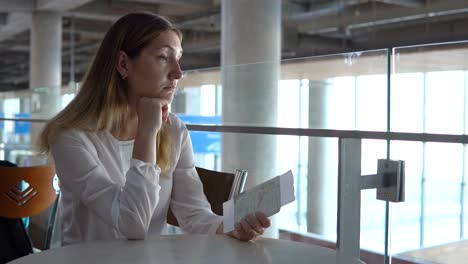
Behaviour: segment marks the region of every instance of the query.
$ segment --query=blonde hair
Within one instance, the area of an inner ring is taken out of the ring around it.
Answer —
[[[84,79],[77,95],[67,106],[46,124],[39,137],[39,149],[43,152],[49,153],[52,141],[63,131],[67,129],[76,129],[90,132],[107,131],[122,127],[129,109],[126,88],[126,81],[121,78],[117,71],[117,60],[119,51],[123,51],[131,58],[136,58],[148,44],[163,31],[171,30],[177,33],[182,42],[182,35],[180,31],[173,27],[171,23],[163,17],[147,12],[128,13],[113,24],[105,36]],[[170,164],[171,140],[168,128],[163,125],[157,136],[156,150],[158,159],[157,164],[163,171],[167,170]]]

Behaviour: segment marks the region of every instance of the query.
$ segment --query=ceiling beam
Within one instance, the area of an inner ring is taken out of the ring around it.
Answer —
[[[102,14],[107,15],[122,15],[132,11],[141,10],[157,13],[159,12],[159,6],[154,4],[150,4],[135,2],[131,2],[119,0],[111,0],[113,1],[105,0],[106,1],[100,0],[95,0],[90,3],[86,5],[82,5],[82,6],[72,11],[86,12]]]
[[[218,53],[214,54],[205,54],[201,56],[194,54],[186,54],[182,57],[181,62],[181,66],[183,70],[193,69],[197,69],[209,67],[218,67],[220,64],[220,55],[221,54]]]
[[[125,1],[132,2],[146,3],[153,4],[165,4],[183,6],[209,6],[213,4],[213,0],[127,0]]]
[[[192,33],[184,35],[184,39],[182,43],[184,51],[184,53],[190,53],[211,52],[219,52],[221,44],[221,35],[218,33],[200,33],[192,32]]]
[[[21,71],[21,74],[17,74],[16,76],[12,76],[5,78],[0,79],[0,83],[13,84],[17,85],[22,83],[26,83],[28,82],[30,77],[28,71]],[[91,61],[87,61],[83,62],[77,63],[74,66],[75,74],[82,74],[86,72],[91,63]],[[67,74],[70,72],[70,68],[71,68],[69,64],[66,64],[62,66],[62,74]]]
[[[468,39],[468,32],[466,29],[468,26],[468,18],[464,18],[456,21],[450,21],[434,23],[429,26],[425,25],[407,25],[399,27],[379,30],[371,34],[363,35],[353,40],[353,44],[357,49],[364,50],[414,45],[421,45],[433,43],[441,43],[446,42],[459,41]]]
[[[104,38],[105,34],[104,32],[99,32],[90,30],[78,29],[74,29],[73,32],[78,35],[80,40],[84,40],[88,41],[91,40],[99,42]],[[63,31],[63,33],[70,34],[70,29],[66,28],[64,28]]]
[[[27,13],[12,13],[8,16],[6,25],[0,27],[0,42],[10,38],[15,35],[19,33],[23,32],[27,30],[31,27],[31,12]],[[35,4],[36,10],[46,11],[47,10],[60,12],[75,8],[85,4],[93,0],[36,0]],[[16,2],[32,2],[30,1],[13,1]]]
[[[425,5],[424,7],[416,8],[389,7],[384,9],[371,10],[373,8],[362,9],[357,16],[355,9],[347,9],[340,12],[339,16],[328,16],[317,18],[311,17],[308,20],[302,19],[300,24],[293,20],[287,21],[289,23],[297,26],[299,32],[303,33],[316,34],[339,31],[344,29],[349,30],[393,23],[400,23],[417,19],[426,18],[464,13],[468,13],[468,9],[466,5],[466,1],[448,0],[435,2],[430,5]]]
[[[80,11],[70,11],[68,12],[64,12],[63,15],[65,17],[72,17],[89,20],[103,21],[108,22],[115,22],[117,19],[121,17],[121,15],[111,14],[102,14],[97,11],[92,12]]]
[[[176,22],[175,21],[174,26],[182,30],[184,29],[188,29],[206,31],[220,31],[221,17],[220,13],[216,13],[214,14],[208,14],[200,15],[199,17],[195,18],[188,19],[181,21]]]
[[[291,42],[287,40],[283,40],[284,45],[282,47],[281,58],[285,59],[303,57],[326,54],[331,54],[345,52],[349,50],[352,46],[352,41],[347,39],[333,38],[329,37],[305,35],[301,34],[297,34]]]
[[[146,5],[143,6],[139,5],[133,5],[133,7],[130,3],[123,1],[93,1],[93,2],[63,13],[64,17],[74,18],[97,21],[108,22],[112,23],[119,19],[122,16],[128,13],[129,11],[138,9],[156,12],[157,8]]]
[[[286,1],[282,1],[281,6],[282,15],[283,17],[288,15],[307,11],[309,5],[307,4],[295,2],[288,0]]]
[[[212,32],[221,30],[221,22],[220,5],[219,1],[212,1],[212,6],[207,11],[206,7],[203,12],[196,13],[190,17],[183,19],[184,20],[173,21],[173,23],[177,28],[182,29],[188,29],[202,31],[208,31]],[[287,1],[282,3],[282,10],[283,17],[289,17],[293,14],[302,13],[306,10],[305,4],[299,4]],[[367,0],[351,0],[354,1],[369,1]],[[164,7],[161,7],[162,12],[164,15]]]
[[[57,11],[61,12],[74,9],[81,6],[93,1],[94,0],[36,0],[36,9],[38,10]]]
[[[299,24],[304,22],[314,20],[326,16],[335,15],[347,8],[356,5],[360,4],[367,3],[371,0],[348,0],[346,1],[341,1],[337,2],[333,1],[329,1],[328,3],[314,6],[313,9],[309,10],[305,12],[296,13],[289,16],[285,17],[289,24]]]
[[[24,57],[23,62],[19,62],[18,60],[13,60],[9,63],[5,64],[2,65],[2,69],[7,70],[18,68],[24,69],[29,67],[29,57]],[[99,44],[97,43],[92,43],[88,44],[83,44],[75,48],[75,53],[76,51],[78,57],[80,56],[79,53],[84,52],[89,52],[93,54],[97,51]],[[67,61],[70,53],[70,49],[65,49],[63,50],[62,51],[62,55],[63,61]],[[90,59],[93,57],[91,54]]]
[[[28,45],[15,44],[11,45],[7,44],[1,44],[0,42],[0,49],[5,50],[11,51],[22,52],[29,53],[30,49],[30,46]]]
[[[73,22],[73,28],[72,30],[74,33],[79,35],[79,38],[75,40],[79,42],[84,39],[89,39],[99,41],[103,39],[105,34],[112,25],[109,21],[103,21],[105,22],[100,21],[92,20],[94,21],[80,19],[72,15],[66,23],[64,23],[63,30],[65,36],[69,36],[71,30],[70,26]]]
[[[35,8],[35,1],[33,0],[11,1],[12,0],[0,0],[0,12],[32,12]]]
[[[169,17],[178,17],[183,16],[190,15],[194,13],[201,12],[212,6],[212,5],[208,0],[206,4],[199,5],[191,1],[187,1],[187,4],[179,4],[173,1],[163,1],[155,3],[152,1],[146,1],[124,0],[113,0],[107,4],[109,8],[131,10],[144,10],[149,11]]]
[[[12,13],[8,16],[6,25],[0,27],[0,42],[1,42],[10,38],[17,34],[25,31],[30,28],[31,24],[31,14],[16,13]]]
[[[29,61],[29,54],[27,54],[23,52],[12,52],[4,51],[0,60],[2,64],[1,71],[6,71],[16,67],[17,68],[24,68],[23,62],[25,62]]]
[[[426,1],[424,0],[375,0],[378,2],[389,4],[397,5],[407,7],[420,7],[424,5],[425,5]]]

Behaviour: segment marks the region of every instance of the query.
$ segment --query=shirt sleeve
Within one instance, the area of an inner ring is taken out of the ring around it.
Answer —
[[[187,129],[184,127],[181,140],[181,151],[180,156],[173,174],[173,188],[170,206],[177,219],[180,226],[183,231],[188,233],[211,234],[215,234],[218,227],[222,222],[222,217],[217,215],[212,212],[211,207],[203,192],[203,186],[197,173],[195,168],[193,156],[192,143]]]
[[[132,159],[130,167],[125,176],[126,180],[123,185],[114,180],[109,174],[94,150],[90,148],[91,143],[86,144],[85,140],[76,135],[64,132],[51,144],[51,150],[55,163],[57,175],[64,190],[71,191],[74,198],[78,199],[104,222],[115,229],[128,239],[143,239],[146,235],[154,211],[159,201],[159,192],[161,188],[159,184],[160,169],[156,165],[138,160]],[[86,219],[77,219],[77,221],[86,221]]]

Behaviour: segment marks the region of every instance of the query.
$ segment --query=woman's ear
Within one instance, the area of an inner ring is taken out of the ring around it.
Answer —
[[[129,58],[127,54],[123,51],[119,51],[118,55],[117,66],[117,70],[123,80],[126,80],[128,76],[129,64]]]

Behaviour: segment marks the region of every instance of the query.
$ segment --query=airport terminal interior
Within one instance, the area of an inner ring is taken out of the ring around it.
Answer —
[[[105,34],[116,20],[129,12],[148,11],[164,16],[183,33],[181,67],[184,72],[169,110],[186,123],[192,140],[196,166],[228,173],[244,167],[249,173],[246,184],[247,189],[289,170],[293,172],[295,201],[285,206],[272,219],[274,224],[266,236],[339,250],[357,246],[360,259],[366,263],[465,263],[468,256],[468,201],[466,182],[468,178],[468,44],[468,1],[464,0],[16,0],[0,0],[0,160],[8,160],[20,166],[34,166],[49,162],[50,158],[37,153],[37,137],[45,123],[68,104],[75,97]],[[404,199],[393,201],[378,199],[375,188],[367,189],[360,187],[346,200],[342,168],[352,159],[345,154],[354,152],[361,175],[374,175],[379,171],[378,159],[386,159],[404,161],[401,189]],[[24,220],[36,248],[47,250],[43,242],[51,213],[47,211]],[[60,247],[60,222],[55,220],[51,248]],[[359,148],[347,153],[345,147],[349,138],[358,140]],[[343,236],[354,235],[355,242],[343,241]]]

